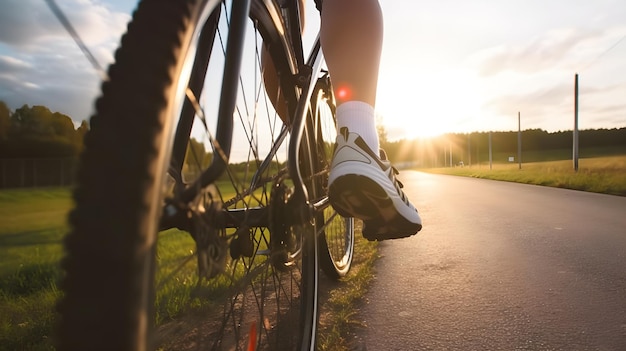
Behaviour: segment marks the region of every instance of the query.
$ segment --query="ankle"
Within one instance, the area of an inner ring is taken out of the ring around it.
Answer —
[[[349,131],[359,134],[368,146],[377,154],[379,149],[379,142],[375,118],[375,111],[373,107],[367,103],[359,101],[348,101],[339,105],[336,112],[337,126],[338,130],[343,127],[347,127]]]

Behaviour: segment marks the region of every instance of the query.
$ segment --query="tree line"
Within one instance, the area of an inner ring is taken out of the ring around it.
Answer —
[[[24,105],[14,111],[10,110],[5,102],[0,101],[0,159],[76,159],[83,148],[83,140],[89,128],[88,121],[83,121],[77,129],[71,118],[63,113],[53,112],[45,106],[32,106]],[[196,173],[210,163],[212,156],[201,142],[192,139],[186,153],[184,165],[186,171]],[[8,163],[2,167],[13,169],[21,164],[15,163]]]
[[[77,129],[70,117],[58,112],[53,112],[45,106],[32,106],[25,105],[12,112],[3,101],[0,101],[0,158],[61,158],[76,157],[82,151],[84,134],[89,130],[89,122],[83,121]],[[415,161],[426,158],[432,158],[445,153],[447,148],[459,160],[463,160],[464,155],[476,154],[476,158],[483,158],[488,151],[489,138],[493,149],[500,153],[516,154],[518,145],[518,131],[500,132],[478,132],[466,134],[457,133],[443,135],[439,137],[426,140],[415,139],[389,142],[383,127],[379,127],[380,142],[394,162]],[[521,131],[522,152],[567,149],[572,147],[572,131],[549,132],[539,129]],[[612,148],[626,151],[626,128],[581,130],[579,136],[579,145],[580,149],[605,148]],[[187,167],[192,169],[209,163],[212,156],[202,143],[192,140],[185,163]],[[189,154],[193,149],[194,155]]]
[[[495,132],[453,133],[429,139],[421,139],[390,141],[385,141],[381,143],[388,153],[391,160],[395,162],[421,162],[427,167],[450,165],[449,157],[452,153],[453,165],[463,160],[466,165],[469,159],[487,161],[489,152],[489,144],[494,153],[517,157],[518,145],[518,131],[513,131]],[[529,129],[521,132],[521,148],[522,154],[536,155],[537,159],[525,158],[528,162],[545,160],[541,154],[564,155],[568,155],[573,146],[573,131],[565,131],[549,132],[539,129]],[[579,131],[579,148],[581,152],[581,156],[603,154],[626,154],[626,128],[614,128],[612,129],[591,129]]]
[[[89,128],[88,121],[83,121],[77,129],[70,117],[58,112],[53,112],[45,106],[32,106],[24,105],[14,111],[10,110],[4,101],[0,101],[0,158],[64,158],[77,157],[83,147],[83,138]]]

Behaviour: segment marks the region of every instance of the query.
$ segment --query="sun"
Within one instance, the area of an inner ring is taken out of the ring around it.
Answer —
[[[386,131],[389,140],[406,139],[426,139],[433,138],[448,133],[458,131],[458,121],[453,114],[448,114],[448,112],[434,107],[412,105],[405,109],[411,112],[407,113],[404,108],[385,108],[384,105],[379,108],[377,106],[378,121]]]
[[[430,138],[439,136],[446,133],[449,129],[449,124],[447,123],[445,118],[436,118],[428,119],[426,118],[422,119],[416,118],[417,120],[412,124],[416,129],[409,131],[410,139],[417,138]]]
[[[456,72],[440,72],[436,74],[421,74],[415,81],[420,83],[407,84],[405,79],[386,79],[381,76],[377,98],[376,109],[387,132],[390,140],[399,139],[431,138],[448,133],[469,132],[473,130],[473,121],[480,113],[480,101],[474,80],[469,77],[464,77]]]

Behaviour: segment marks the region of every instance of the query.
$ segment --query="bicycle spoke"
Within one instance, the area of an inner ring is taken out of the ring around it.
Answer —
[[[249,27],[253,35],[248,48],[244,48],[244,59],[241,73],[237,79],[239,88],[238,99],[233,115],[235,127],[230,157],[226,157],[214,137],[218,101],[209,95],[219,90],[215,79],[207,79],[200,93],[195,94],[187,88],[186,98],[193,108],[196,121],[191,132],[192,138],[198,138],[199,145],[209,145],[213,157],[219,157],[227,163],[224,175],[217,181],[219,210],[213,217],[225,217],[234,228],[207,228],[204,232],[218,234],[228,253],[224,269],[203,284],[201,289],[210,289],[201,295],[208,303],[201,303],[207,317],[204,336],[191,332],[182,339],[193,338],[198,345],[204,344],[208,350],[234,349],[242,351],[253,338],[258,350],[294,349],[300,338],[297,328],[299,318],[303,271],[302,232],[310,229],[297,226],[286,226],[282,235],[298,242],[287,245],[278,260],[275,251],[279,246],[271,241],[278,235],[267,227],[273,223],[261,224],[255,211],[268,214],[274,211],[272,193],[275,184],[286,184],[292,186],[285,163],[288,128],[274,109],[265,87],[262,57],[262,42],[256,21]],[[217,26],[213,53],[224,55],[231,22],[229,10],[222,4],[223,19]],[[194,169],[201,170],[207,166],[206,154],[190,146],[185,165],[193,164]],[[212,56],[206,73],[215,73],[225,58]],[[287,208],[287,199],[282,199],[279,208]],[[209,211],[213,203],[198,206]],[[207,220],[208,227],[217,224]],[[280,270],[275,266],[279,260]],[[187,176],[188,182],[195,179]]]

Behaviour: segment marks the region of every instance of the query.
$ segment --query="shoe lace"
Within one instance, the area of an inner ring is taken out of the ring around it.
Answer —
[[[408,204],[409,202],[407,197],[402,190],[404,186],[402,182],[398,180],[396,176],[400,173],[396,167],[390,164],[390,167],[393,173],[393,177],[392,177],[399,195],[400,195],[403,201]],[[379,150],[381,160],[389,161],[388,160],[387,155],[385,151],[382,149]]]
[[[391,168],[393,172],[393,180],[395,184],[396,189],[402,200],[405,204],[409,205],[409,201],[407,196],[406,195],[402,190],[404,187],[403,183],[397,179],[396,175],[400,174],[396,167],[392,166],[391,167]]]
[[[404,188],[404,186],[402,182],[397,179],[396,175],[399,175],[400,172],[398,170],[395,166],[391,166],[391,168],[393,171],[394,177],[393,177],[395,182],[399,185],[400,188]]]

